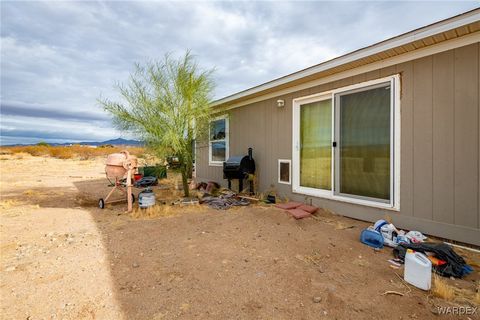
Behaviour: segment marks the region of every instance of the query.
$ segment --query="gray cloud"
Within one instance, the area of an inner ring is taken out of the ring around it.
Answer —
[[[71,140],[78,141],[83,139],[84,135],[79,132],[65,132],[61,131],[51,132],[45,132],[34,130],[25,130],[18,129],[10,131],[1,131],[2,137],[23,137],[21,138],[36,137],[42,140]]]
[[[32,105],[24,105],[20,103],[1,102],[0,108],[2,115],[16,116],[36,118],[54,119],[76,121],[110,121],[108,114],[101,112],[95,113],[90,110],[83,111],[83,112],[70,110],[66,107],[62,109],[51,108],[42,106]]]
[[[479,2],[230,2],[158,2],[154,1],[66,2],[37,2],[1,1],[1,83],[2,133],[18,130],[22,137],[28,134],[38,135],[47,132],[51,136],[72,140],[69,125],[81,130],[81,140],[112,138],[120,134],[108,125],[108,118],[95,101],[100,96],[115,99],[119,97],[112,87],[115,82],[125,82],[135,62],[161,58],[167,51],[179,56],[188,48],[196,55],[201,66],[207,69],[216,67],[217,98],[242,90],[401,33],[477,7]],[[48,127],[35,120],[39,117],[52,120],[56,127]],[[21,132],[22,126],[29,126],[28,132]]]

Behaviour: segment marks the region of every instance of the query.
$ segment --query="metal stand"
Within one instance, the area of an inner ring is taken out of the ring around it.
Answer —
[[[125,186],[122,184],[118,178],[115,179],[115,183],[113,187],[105,198],[100,198],[98,204],[100,209],[104,209],[106,204],[116,203],[125,201],[125,199],[109,200],[115,191],[118,190],[124,194],[127,198],[127,211],[130,212],[133,210],[133,205],[135,198],[132,192],[132,171],[135,169],[131,169],[127,171],[127,180]]]
[[[132,169],[129,169],[127,173],[127,180],[126,184],[127,188],[127,211],[130,212],[133,210],[132,191]]]

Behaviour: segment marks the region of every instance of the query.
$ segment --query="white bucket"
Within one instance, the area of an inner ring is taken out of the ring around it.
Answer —
[[[405,255],[405,259],[404,280],[409,283],[423,290],[430,290],[431,286],[431,269],[432,267],[431,262],[423,253],[415,252],[409,249]]]

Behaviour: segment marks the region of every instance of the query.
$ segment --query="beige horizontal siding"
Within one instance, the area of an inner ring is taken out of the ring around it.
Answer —
[[[230,110],[230,155],[244,155],[251,146],[257,166],[258,191],[263,191],[274,188],[281,194],[291,199],[310,202],[343,215],[371,221],[381,218],[388,213],[399,227],[419,230],[431,234],[464,242],[480,245],[480,157],[479,102],[480,86],[479,43],[470,45],[348,78],[265,100]],[[278,184],[277,168],[279,159],[292,159],[292,99],[390,75],[401,73],[401,211],[397,212],[300,195],[291,193],[291,185]],[[208,166],[208,145],[199,144],[197,156],[197,177],[202,180],[214,180],[224,184],[221,167]],[[285,107],[277,108],[276,99],[285,99]]]

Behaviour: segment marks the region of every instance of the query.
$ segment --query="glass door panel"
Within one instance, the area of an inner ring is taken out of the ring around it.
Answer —
[[[338,139],[337,162],[336,178],[337,184],[336,189],[337,193],[349,195],[360,198],[370,198],[383,202],[390,202],[391,193],[391,108],[391,87],[390,82],[369,88],[338,94],[336,100],[338,105],[336,118]]]
[[[300,110],[300,186],[319,189],[331,190],[331,168],[332,152],[331,148],[332,126],[332,100],[330,99],[301,105]]]

